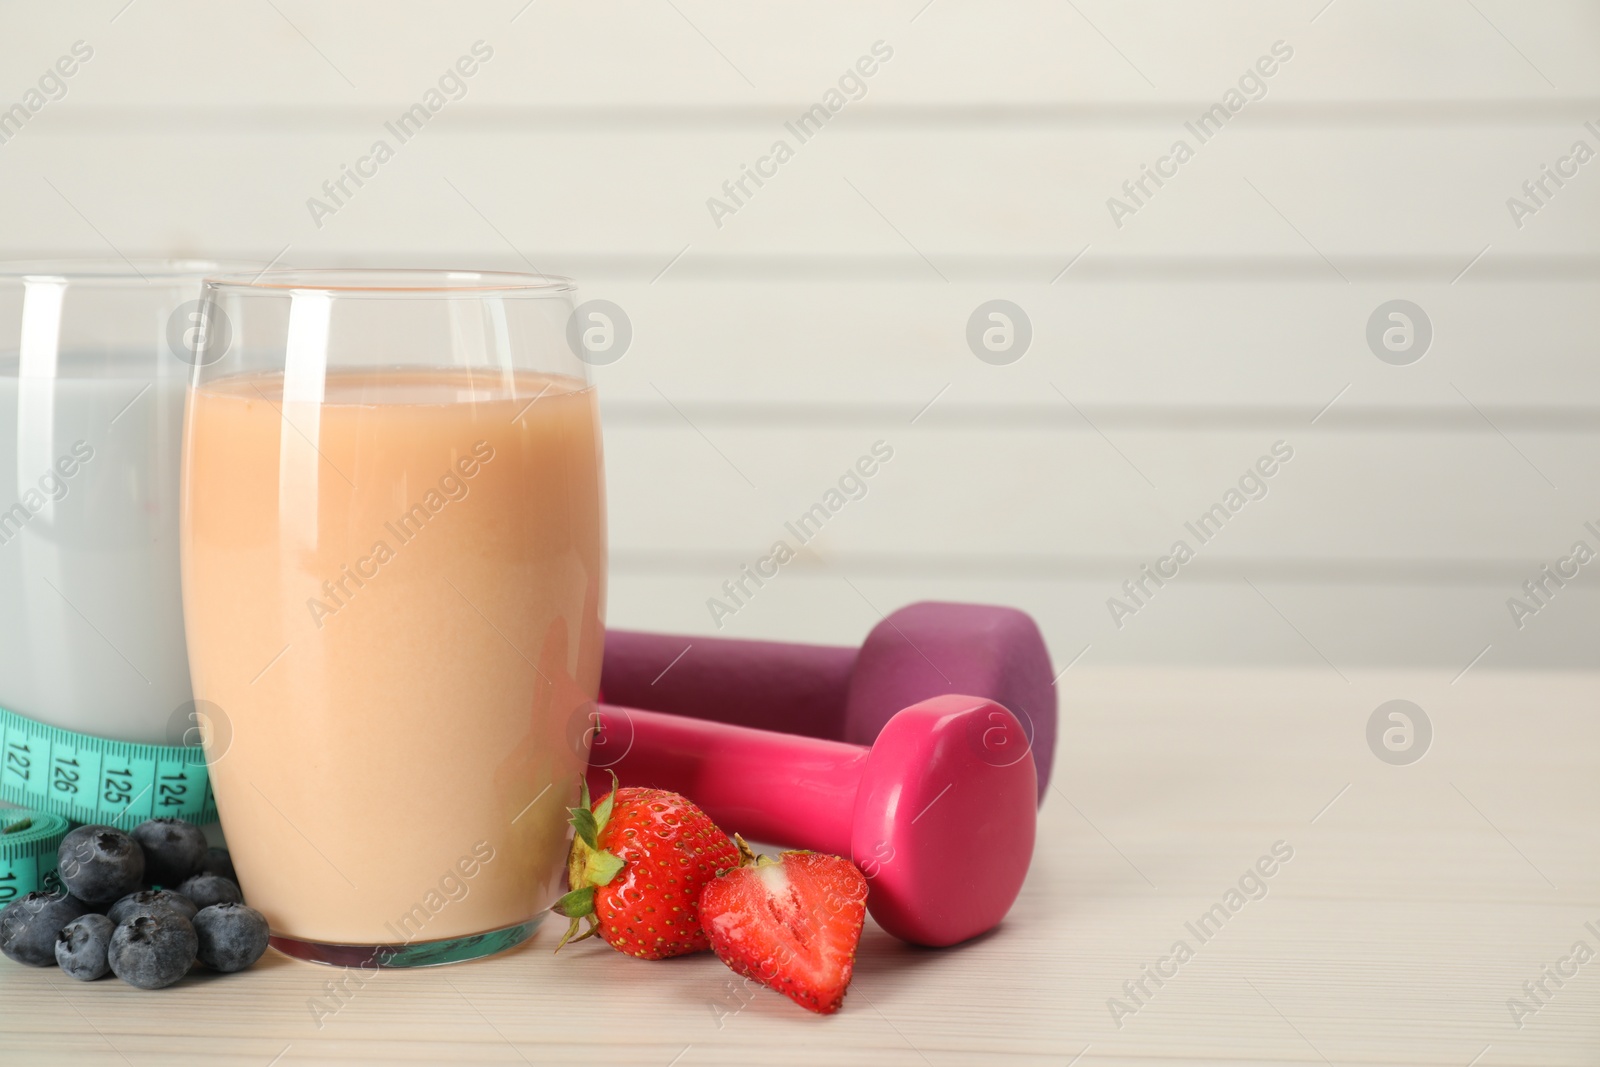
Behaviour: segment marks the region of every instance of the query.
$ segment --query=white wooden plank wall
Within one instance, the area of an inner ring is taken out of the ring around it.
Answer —
[[[1600,262],[1600,159],[1584,165],[1518,226],[1505,202],[1582,140],[1600,152],[1600,8],[1579,2],[1312,0],[1294,3],[763,3],[379,3],[98,1],[0,6],[0,106],[10,106],[80,39],[94,54],[0,151],[0,256],[222,254],[302,264],[474,265],[564,272],[628,311],[635,339],[621,361],[597,370],[607,421],[616,625],[712,631],[706,600],[880,439],[895,456],[788,569],[722,625],[725,634],[854,640],[888,608],[924,596],[1003,601],[1035,611],[1061,664],[1177,661],[1364,669],[1391,666],[1592,667],[1600,607],[1600,564],[1587,569],[1519,630],[1505,600],[1600,523],[1600,369],[1595,358]],[[1115,626],[1105,601],[1173,541],[1279,440],[1295,451],[1254,500],[1137,614]],[[480,40],[494,51],[450,102],[333,215],[314,223],[307,204]],[[1425,358],[1407,367],[1380,362],[1364,339],[1370,313],[1396,297],[1422,306],[1435,334]],[[964,339],[969,315],[991,298],[1016,302],[1032,322],[1030,350],[1006,367],[981,363]],[[823,130],[803,145],[786,128],[880,40],[894,52]],[[1205,144],[1185,129],[1279,41],[1293,53]],[[719,227],[705,203],[781,137],[795,153]],[[1197,150],[1118,227],[1105,202],[1182,137]]]

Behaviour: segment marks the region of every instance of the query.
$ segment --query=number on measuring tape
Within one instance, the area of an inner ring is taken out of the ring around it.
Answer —
[[[178,760],[163,760],[158,763],[153,802],[156,817],[192,815],[201,812],[204,795],[201,780],[205,775],[204,769],[197,767],[181,756]]]
[[[115,824],[119,825],[130,820],[136,823],[150,817],[154,808],[153,797],[156,783],[157,763],[154,759],[106,754],[101,779],[102,810],[110,809],[115,815],[120,813],[123,817],[116,819]]]
[[[24,787],[28,781],[31,773],[33,754],[25,736],[20,736],[14,740],[8,739],[5,748],[4,775],[13,777]]]
[[[49,796],[48,777],[48,769],[51,739],[45,728],[35,723],[30,723],[25,732],[25,750],[30,759],[29,774],[23,790],[32,797],[37,799],[33,803],[39,803]]]
[[[74,751],[73,764],[69,769],[77,776],[70,781],[73,788],[71,795],[75,818],[84,821],[98,811],[99,806],[95,794],[102,758],[101,752],[87,746],[79,746]]]

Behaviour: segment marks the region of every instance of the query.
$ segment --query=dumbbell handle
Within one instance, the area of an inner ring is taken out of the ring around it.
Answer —
[[[608,629],[601,690],[617,705],[648,708],[715,721],[819,737],[842,737],[852,672],[859,653],[859,648],[696,636],[682,636]]]
[[[814,850],[849,855],[856,797],[869,749],[847,743],[780,733],[633,708],[599,705],[597,711],[598,736],[592,751],[588,780],[591,794],[597,798],[610,790],[613,770],[622,783],[666,789],[689,797],[716,822],[751,838]],[[613,747],[626,747],[619,758]]]

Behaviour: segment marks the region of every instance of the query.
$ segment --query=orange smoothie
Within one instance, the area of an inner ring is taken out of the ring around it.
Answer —
[[[285,394],[282,374],[225,378],[194,389],[186,416],[181,533],[184,608],[195,699],[216,705],[207,754],[223,826],[246,899],[265,914],[277,936],[344,945],[420,943],[501,929],[533,919],[559,895],[567,839],[566,806],[575,803],[583,758],[568,736],[597,693],[603,640],[605,541],[599,425],[593,389],[559,376],[453,370],[329,373],[319,398]]]

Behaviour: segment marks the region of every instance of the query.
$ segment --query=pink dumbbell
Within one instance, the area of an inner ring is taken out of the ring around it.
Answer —
[[[595,751],[606,753],[589,771],[589,790],[598,797],[610,789],[610,770],[623,785],[659,787],[687,795],[726,831],[756,840],[846,856],[858,864],[869,879],[868,911],[889,934],[916,944],[946,947],[998,925],[1016,898],[1031,860],[1036,822],[1036,774],[1019,721],[993,700],[944,694],[918,702],[889,718],[870,748],[665,713],[600,704],[596,718]],[[997,760],[995,751],[1022,751],[1021,759]]]
[[[1049,656],[1037,626],[1027,614],[1008,607],[922,601],[894,611],[873,628],[860,648],[608,630],[600,685],[605,699],[620,705],[869,746],[898,711],[924,699],[949,692],[989,698],[1010,710],[1022,724],[1026,742],[1014,755],[1030,748],[1037,771],[1037,802],[1042,804],[1051,769],[1056,737],[1057,702]]]

